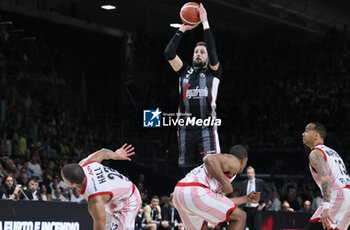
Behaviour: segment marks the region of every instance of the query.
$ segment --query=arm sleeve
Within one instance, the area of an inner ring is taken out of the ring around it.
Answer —
[[[182,37],[184,33],[182,31],[178,30],[170,41],[166,47],[164,51],[164,55],[167,60],[171,60],[175,58],[176,56],[176,51],[178,47]]]
[[[209,59],[209,64],[212,66],[216,65],[219,62],[216,50],[215,42],[214,38],[210,29],[205,29],[204,32],[204,38],[207,48]]]

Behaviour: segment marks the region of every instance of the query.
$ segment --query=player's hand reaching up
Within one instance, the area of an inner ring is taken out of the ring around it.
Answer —
[[[135,148],[131,145],[127,145],[127,143],[125,143],[122,147],[115,151],[115,155],[114,160],[127,160],[131,161],[131,159],[129,157],[135,154],[134,149]]]
[[[190,25],[182,24],[179,29],[179,30],[183,32],[183,33],[189,30],[191,30],[197,27],[199,24],[194,25]]]
[[[207,13],[205,8],[204,7],[202,3],[200,3],[199,12],[199,16],[202,23],[209,20],[207,18]]]

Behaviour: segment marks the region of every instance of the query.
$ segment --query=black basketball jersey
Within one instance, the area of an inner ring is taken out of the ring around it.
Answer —
[[[216,103],[221,72],[221,66],[219,66],[219,70],[215,71],[209,68],[192,67],[184,62],[182,68],[177,72],[179,76],[179,94],[180,94],[179,111],[178,112],[192,115],[190,116],[203,119],[210,117],[216,118]]]

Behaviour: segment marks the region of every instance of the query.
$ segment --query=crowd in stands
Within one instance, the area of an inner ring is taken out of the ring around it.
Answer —
[[[218,30],[215,36],[219,56],[224,68],[218,102],[218,112],[223,121],[223,126],[219,130],[222,149],[227,151],[233,143],[242,143],[253,153],[282,152],[287,163],[294,153],[305,153],[301,141],[301,134],[308,121],[317,120],[324,122],[329,132],[327,140],[342,156],[349,155],[350,144],[349,125],[350,104],[348,99],[350,92],[350,41],[338,35],[330,35],[313,42],[306,40],[302,42],[291,39],[281,39],[277,35],[247,42],[228,36]],[[51,103],[51,99],[40,94],[31,87],[34,83],[25,79],[44,57],[32,56],[40,51],[40,47],[29,48],[11,37],[3,27],[0,36],[0,97],[1,101],[0,150],[0,199],[25,199],[80,202],[84,202],[79,190],[71,190],[63,182],[60,176],[60,169],[67,163],[78,162],[88,154],[102,147],[113,149],[120,145],[114,135],[100,136],[100,127],[94,122],[94,118],[88,115],[83,119],[78,119],[74,109],[59,103]],[[143,36],[135,38],[133,46],[133,76],[136,80],[130,91],[140,93],[134,98],[141,108],[160,107],[167,112],[175,112],[177,107],[177,78],[167,64],[163,56],[164,47],[170,38],[147,38]],[[289,179],[278,183],[271,182],[272,194],[267,210],[303,211],[313,212],[322,200],[318,188],[309,176],[302,179]],[[173,129],[163,129],[156,133],[167,137],[159,151],[169,151],[173,158],[172,165],[176,167],[177,150],[176,133]],[[140,210],[140,215],[157,206],[150,197],[144,183],[144,177],[142,173],[135,183],[141,192],[143,206]],[[196,41],[192,38],[182,42],[179,52],[190,60],[193,45]],[[171,198],[163,199],[157,198],[163,208],[171,204]],[[344,158],[345,162],[349,169],[349,158]],[[307,163],[303,166],[296,166],[305,170]],[[150,137],[159,138],[153,132]]]

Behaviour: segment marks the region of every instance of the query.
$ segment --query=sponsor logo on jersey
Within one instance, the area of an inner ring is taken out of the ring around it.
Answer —
[[[184,101],[187,99],[198,99],[202,97],[208,97],[208,89],[206,86],[204,89],[200,89],[198,85],[195,89],[190,89],[188,88],[192,85],[188,84],[186,84],[184,89],[184,93],[183,100]]]
[[[94,175],[91,168],[90,169],[90,165],[88,165],[87,169],[90,175]]]

